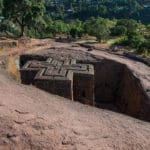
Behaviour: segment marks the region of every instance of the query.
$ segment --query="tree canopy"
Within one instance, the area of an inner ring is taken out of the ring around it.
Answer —
[[[21,35],[21,36],[25,35],[31,37],[37,38],[54,37],[58,34],[60,37],[63,33],[63,36],[75,38],[81,38],[87,35],[95,36],[100,43],[107,40],[110,38],[118,37],[122,40],[117,43],[122,44],[127,45],[134,48],[142,50],[145,53],[149,53],[150,31],[150,24],[142,24],[143,19],[148,21],[146,23],[150,22],[150,2],[145,5],[142,0],[12,0],[0,0],[0,34],[16,36]]]
[[[3,0],[0,0],[0,14],[1,16],[3,5]]]
[[[91,17],[98,17],[98,16],[106,18],[114,18],[119,19],[124,18],[128,19],[131,18],[136,20],[139,21],[139,20],[144,23],[150,23],[150,1],[145,2],[144,0],[60,0],[44,0],[47,11],[47,13],[50,13],[52,17],[61,19],[62,18],[71,18],[75,19],[86,20]],[[51,11],[52,12],[54,13],[51,14]]]
[[[39,19],[43,14],[44,10],[44,6],[41,0],[12,0],[4,0],[3,4],[4,6],[3,13],[4,17],[5,17],[13,21],[15,25],[16,24],[18,24],[20,26],[21,34],[19,35],[23,36],[25,31],[25,27],[30,26],[34,25],[32,24],[34,23],[39,20]]]

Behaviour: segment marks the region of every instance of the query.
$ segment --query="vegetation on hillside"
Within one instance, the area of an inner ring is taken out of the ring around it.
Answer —
[[[24,31],[27,26],[30,28],[30,26],[36,24],[40,21],[41,17],[43,14],[44,10],[44,6],[42,2],[41,1],[33,0],[20,0],[22,1],[14,0],[4,0],[3,3],[3,7],[4,7],[2,12],[5,18],[12,20],[15,23],[20,26],[21,32],[21,36],[23,36],[25,31]]]
[[[44,0],[46,8],[46,13],[51,15],[52,18],[57,19],[66,19],[70,18],[75,19],[86,20],[90,17],[96,17],[100,16],[100,17],[113,19],[114,18],[119,19],[123,18],[127,19],[131,18],[141,22],[144,23],[150,23],[150,2],[149,0],[145,1],[147,0]]]
[[[140,0],[103,0],[95,0],[91,1],[81,0],[80,1],[74,0],[64,0],[60,1],[46,0],[20,0],[22,1],[14,0],[0,0],[0,10],[1,15],[0,22],[0,35],[19,36],[26,36],[38,38],[54,37],[57,35],[66,35],[66,37],[77,38],[81,38],[85,35],[88,35],[96,37],[98,42],[105,42],[111,38],[120,37],[121,40],[115,44],[126,46],[134,47],[140,53],[144,53],[144,55],[150,55],[150,24],[143,24],[136,20],[140,19],[141,15],[141,11],[149,12],[149,7],[143,7],[150,4],[146,2],[144,6],[143,2]],[[137,19],[135,20],[127,18],[131,18],[129,17]],[[114,19],[117,18],[123,18],[124,19]],[[136,16],[138,13],[138,17]],[[148,18],[148,22],[150,22]]]

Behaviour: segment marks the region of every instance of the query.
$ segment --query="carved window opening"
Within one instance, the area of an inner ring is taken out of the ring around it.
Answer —
[[[85,91],[82,91],[82,97],[86,97],[86,95]]]

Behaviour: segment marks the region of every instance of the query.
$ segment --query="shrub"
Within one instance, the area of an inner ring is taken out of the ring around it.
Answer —
[[[144,40],[143,34],[142,36],[139,32],[135,31],[133,32],[129,32],[127,36],[127,39],[128,45],[134,48],[139,48],[140,45],[144,43],[145,39]]]
[[[72,38],[76,38],[77,37],[77,33],[78,33],[77,29],[73,28],[70,30],[70,36],[71,34]]]
[[[146,40],[145,42],[140,45],[137,51],[141,54],[148,55],[150,55],[150,40]]]
[[[124,26],[122,25],[118,25],[120,26],[115,26],[115,27],[111,29],[111,35],[113,36],[117,36],[126,35],[127,31],[127,28]]]

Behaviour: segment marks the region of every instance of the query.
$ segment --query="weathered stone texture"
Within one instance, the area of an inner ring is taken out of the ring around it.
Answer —
[[[150,96],[148,96],[147,91],[145,91],[140,80],[135,76],[133,71],[128,68],[125,64],[123,64],[110,60],[103,59],[98,62],[93,63],[95,71],[95,90],[94,88],[95,96],[95,102],[96,106],[101,107],[110,108],[109,105],[110,104],[116,105],[117,111],[142,119],[149,121],[150,121]]]
[[[73,81],[74,97],[74,98],[72,99],[77,100],[85,104],[88,104],[93,105],[94,103],[94,77],[93,75],[89,75],[76,73],[74,75]]]
[[[150,101],[150,100],[148,96],[144,90],[140,81],[137,77],[135,77],[131,70],[126,66],[125,66],[123,70],[122,77],[122,79],[120,83],[119,88],[117,92],[117,105],[122,113],[127,113],[125,114],[131,115],[135,117],[143,119],[145,118],[150,121],[150,115],[149,117],[150,109],[150,104],[147,103]],[[149,109],[146,109],[147,108]]]
[[[76,64],[76,60],[75,59],[71,59],[62,61],[49,58],[45,60],[46,57],[43,58],[39,56],[29,56],[27,55],[22,57],[26,58],[21,61],[21,65],[23,65],[22,69],[20,70],[21,74],[21,80],[23,84],[33,84],[37,87],[44,90],[54,94],[56,94],[70,99],[79,101],[90,105],[94,105],[94,69],[92,65],[88,64]]]
[[[93,61],[78,60],[77,63],[75,59],[64,60],[58,61],[54,59],[43,56],[32,56],[26,55],[21,57],[21,65],[23,65],[21,72],[21,77],[22,83],[27,84],[33,84],[39,88],[40,88],[51,93],[59,95],[85,104],[94,105],[98,107],[111,109],[139,118],[150,121],[150,96],[146,93],[148,93],[142,85],[141,81],[135,76],[133,71],[129,69],[126,65],[115,61],[101,58]]]

